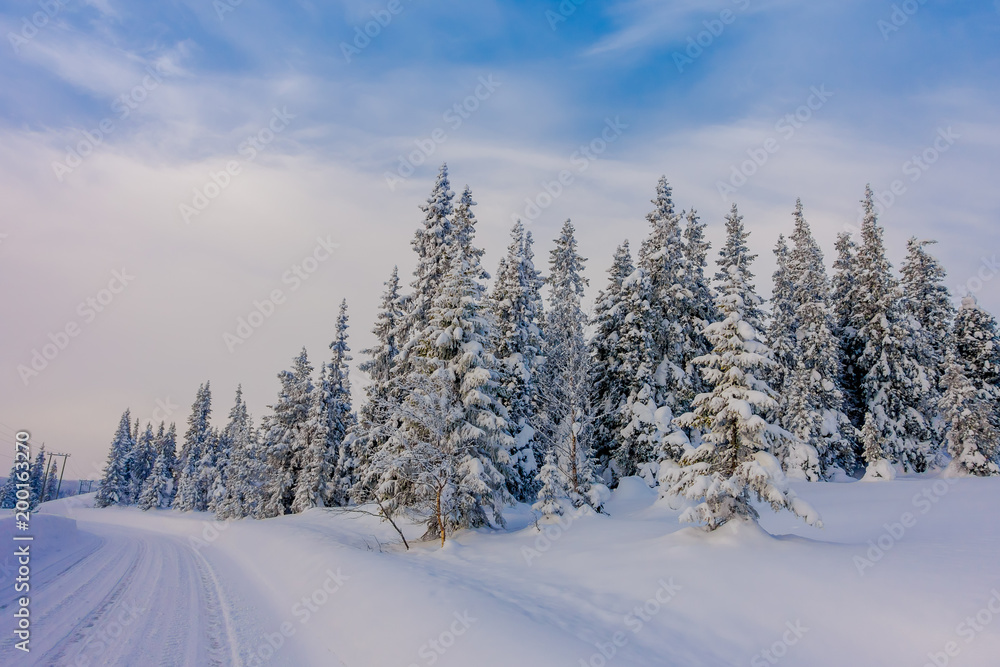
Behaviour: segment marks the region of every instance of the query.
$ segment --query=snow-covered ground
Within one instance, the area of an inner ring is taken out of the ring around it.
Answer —
[[[208,515],[115,508],[97,510],[67,499],[48,504],[34,517],[35,551],[32,563],[32,653],[14,651],[10,625],[14,599],[11,548],[5,546],[0,565],[4,633],[0,640],[1,665],[288,665],[411,666],[752,665],[937,665],[988,666],[1000,664],[1000,479],[946,480],[918,475],[881,483],[799,484],[794,487],[822,513],[825,527],[809,528],[789,514],[762,510],[762,528],[729,525],[711,535],[678,524],[675,511],[637,479],[625,479],[606,509],[610,516],[585,515],[538,530],[526,509],[511,510],[507,532],[464,532],[446,544],[415,542],[407,553],[390,527],[370,517],[320,510],[272,520],[217,523]],[[0,539],[11,545],[12,519],[0,520]],[[408,536],[419,537],[421,526],[407,526]]]

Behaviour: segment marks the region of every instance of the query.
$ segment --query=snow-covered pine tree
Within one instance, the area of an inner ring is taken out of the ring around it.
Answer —
[[[614,483],[618,476],[617,463],[614,458],[619,442],[620,414],[627,400],[629,379],[622,372],[620,353],[621,347],[620,341],[625,311],[622,302],[622,284],[635,270],[626,240],[616,249],[612,264],[608,271],[609,277],[607,287],[599,293],[595,302],[592,319],[593,333],[590,343],[591,365],[591,388],[590,403],[594,412],[592,434],[594,462],[598,473],[608,485]]]
[[[539,389],[541,402],[544,407],[541,420],[545,449],[554,449],[561,470],[568,480],[569,498],[576,508],[586,504],[599,510],[605,501],[607,489],[596,477],[591,444],[590,375],[590,357],[582,331],[587,320],[581,308],[581,299],[588,281],[582,274],[586,260],[578,254],[574,227],[568,219],[564,224],[550,256],[550,273],[548,278],[550,306],[546,313],[543,331],[545,341],[543,374]]]
[[[417,255],[417,264],[411,284],[412,293],[403,297],[388,296],[399,291],[391,285],[386,298],[391,300],[383,303],[383,316],[375,327],[379,342],[375,349],[385,356],[377,363],[390,362],[376,370],[386,374],[386,380],[369,395],[369,414],[362,414],[364,428],[358,434],[356,465],[364,467],[398,424],[386,422],[386,413],[394,411],[404,398],[412,371],[410,350],[427,326],[431,306],[441,290],[441,284],[448,271],[448,262],[456,236],[452,222],[454,193],[451,189],[446,164],[442,164],[429,198],[420,207],[426,217],[410,243]],[[366,499],[372,493],[370,488],[356,484],[351,494],[358,500]],[[458,236],[467,238],[469,230],[463,230]],[[371,480],[375,477],[366,474],[358,477]],[[398,308],[402,309],[398,316],[394,311]]]
[[[789,251],[785,237],[782,233],[778,239],[774,252],[776,260],[776,269],[772,276],[772,291],[770,315],[768,322],[767,338],[774,355],[775,363],[768,375],[768,380],[782,395],[779,403],[788,398],[783,390],[787,377],[795,367],[795,332],[797,328],[795,316],[795,304],[793,300],[794,287],[789,277],[788,267]],[[779,412],[784,412],[784,408],[779,406]]]
[[[944,391],[940,406],[946,426],[946,440],[947,450],[952,459],[949,469],[949,473],[981,476],[1000,475],[1000,466],[997,459],[1000,448],[1000,431],[992,422],[995,412],[996,401],[988,402],[964,373],[964,365],[953,358],[947,365],[942,380]]]
[[[939,416],[939,407],[942,389],[940,385],[948,355],[950,328],[955,316],[955,310],[950,301],[950,293],[944,282],[946,272],[937,260],[927,252],[926,247],[936,242],[912,237],[907,242],[907,256],[901,267],[904,312],[912,320],[908,327],[912,332],[911,340],[915,356],[926,373],[929,385],[921,411],[932,430],[936,441],[942,440],[942,427]]]
[[[992,406],[991,423],[1000,431],[1000,337],[995,319],[979,306],[973,295],[963,297],[961,306],[956,316],[953,337],[957,360],[963,367],[963,373],[972,383],[988,406]]]
[[[156,441],[151,424],[147,423],[146,428],[136,441],[133,449],[129,455],[129,483],[126,504],[134,504],[138,502],[144,485],[151,472],[157,456]]]
[[[195,511],[212,511],[212,495],[221,496],[224,482],[226,460],[221,435],[218,429],[210,428],[205,439],[201,457],[197,464],[196,489],[196,496]]]
[[[165,424],[161,422],[154,440],[155,459],[150,473],[145,480],[137,501],[138,507],[143,510],[170,508],[173,497],[174,485],[173,469],[175,452],[174,433],[175,428],[172,423],[170,433],[165,432]]]
[[[53,457],[50,463],[48,473],[43,484],[43,492],[39,502],[46,502],[52,500],[57,500],[56,496],[58,485],[58,464]]]
[[[127,497],[130,478],[127,466],[128,456],[134,446],[132,437],[130,411],[126,410],[123,414],[111,445],[107,460],[95,499],[95,507],[105,507],[121,503]]]
[[[311,393],[306,422],[298,431],[298,441],[296,445],[301,461],[300,469],[296,477],[293,498],[290,509],[292,513],[300,513],[315,507],[325,507],[331,495],[331,487],[334,482],[333,475],[336,462],[336,447],[329,438],[331,422],[330,406],[332,402],[332,387],[329,377],[330,366],[323,364],[321,368],[319,381]]]
[[[683,233],[685,244],[686,272],[684,284],[690,296],[685,302],[678,317],[683,341],[681,345],[684,372],[691,386],[687,391],[680,393],[674,413],[679,414],[689,411],[691,403],[696,395],[707,391],[707,385],[692,360],[708,353],[712,349],[704,333],[704,327],[720,318],[714,300],[714,294],[705,273],[708,265],[708,255],[711,245],[704,237],[705,223],[701,222],[696,211],[692,209],[685,214],[686,224]]]
[[[461,246],[469,262],[478,267],[479,273],[476,277],[477,280],[487,280],[491,277],[482,265],[482,257],[486,252],[473,244],[477,222],[473,209],[477,204],[473,200],[470,187],[466,185],[459,199],[458,205],[454,207],[451,228],[451,237],[448,241],[448,245],[457,245]]]
[[[302,463],[302,447],[309,441],[302,433],[307,426],[314,387],[311,376],[313,370],[304,347],[294,360],[292,370],[279,372],[278,377],[281,383],[278,399],[271,409],[273,413],[266,416],[262,425],[264,454],[268,469],[268,478],[264,493],[265,498],[261,516],[274,517],[289,513]]]
[[[569,496],[568,481],[559,467],[555,453],[550,449],[546,454],[544,464],[538,472],[538,480],[541,486],[537,494],[537,501],[532,505],[532,509],[545,517],[560,516],[564,514],[564,509],[561,501]]]
[[[660,453],[660,441],[665,432],[671,430],[670,423],[673,417],[668,406],[658,404],[659,396],[655,374],[662,361],[655,350],[652,332],[661,314],[651,311],[649,298],[652,287],[644,269],[639,267],[623,280],[621,291],[621,305],[624,313],[619,340],[619,371],[626,380],[624,404],[618,414],[618,424],[614,457],[621,476],[641,474],[651,486],[655,485],[656,458]],[[677,368],[673,362],[669,362],[670,368]]]
[[[367,485],[376,488],[376,497],[390,514],[404,508],[430,509],[427,536],[444,540],[447,533],[462,528],[504,524],[501,507],[509,497],[505,487],[510,468],[509,453],[512,444],[506,412],[499,400],[499,377],[494,356],[487,349],[493,336],[483,301],[485,287],[478,281],[482,272],[476,252],[466,253],[465,242],[453,245],[448,274],[432,306],[428,325],[414,341],[408,396],[395,414],[399,426],[378,453],[369,474],[378,476]]]
[[[163,426],[163,422],[161,422],[161,427],[158,431],[158,451],[163,453],[166,460],[166,464],[170,471],[174,481],[172,493],[176,492],[177,469],[178,465],[177,458],[177,450],[176,446],[177,440],[176,424],[173,421],[164,433]]]
[[[25,472],[22,468],[24,463],[15,460],[3,485],[0,489],[0,509],[13,509],[16,507],[17,499],[16,493],[19,476]]]
[[[42,502],[43,490],[46,479],[46,461],[45,448],[43,444],[34,460],[30,469],[30,481],[29,488],[30,492],[29,503],[31,509],[34,510]],[[127,491],[127,483],[124,491]]]
[[[791,370],[780,389],[782,395],[781,424],[812,451],[801,451],[794,446],[786,450],[788,456],[779,456],[787,474],[794,477],[815,480],[818,475],[829,476],[834,467],[853,472],[855,466],[856,433],[843,409],[843,394],[839,386],[840,372],[838,341],[833,332],[833,311],[829,303],[830,286],[825,269],[823,254],[804,216],[801,201],[797,200],[793,214],[794,230],[791,239],[793,246],[786,259],[786,279],[791,287],[786,305],[791,311],[791,356],[784,358]],[[813,450],[818,458],[818,470],[813,462]]]
[[[233,496],[228,490],[230,483],[238,485],[240,476],[245,472],[233,465],[234,438],[249,426],[249,416],[247,407],[243,398],[242,385],[238,385],[234,403],[229,413],[229,419],[225,427],[216,436],[217,443],[214,454],[214,463],[211,467],[211,472],[206,472],[210,467],[203,468],[203,476],[212,479],[207,493],[207,510],[219,516],[221,504]]]
[[[677,417],[678,425],[702,431],[701,445],[684,453],[679,465],[666,460],[660,470],[662,494],[682,496],[698,503],[681,514],[681,521],[703,523],[708,530],[713,530],[732,520],[756,521],[758,514],[751,502],[752,495],[769,503],[775,510],[785,508],[802,517],[811,525],[821,525],[818,514],[789,489],[779,462],[769,452],[772,434],[780,430],[765,418],[776,407],[775,394],[764,378],[768,368],[773,364],[773,353],[762,340],[758,329],[760,301],[751,283],[750,264],[753,258],[746,245],[747,236],[741,218],[735,205],[727,218],[727,242],[719,256],[720,280],[717,306],[724,319],[706,326],[705,334],[714,348],[712,352],[695,360],[712,390],[695,398],[693,411]]]
[[[347,303],[345,298],[340,304],[336,329],[336,336],[329,346],[332,351],[332,358],[328,365],[327,380],[329,384],[325,407],[327,418],[326,431],[327,449],[330,456],[332,480],[323,504],[336,506],[347,505],[352,487],[356,484],[359,461],[354,451],[352,435],[356,429],[357,418],[352,408],[351,388],[349,375],[350,349],[348,345],[348,324]]]
[[[385,439],[384,426],[388,418],[391,406],[402,399],[393,393],[398,391],[394,379],[396,359],[404,342],[398,338],[399,329],[404,321],[406,312],[406,299],[401,296],[398,269],[395,265],[390,278],[386,283],[375,325],[372,330],[376,340],[373,346],[361,352],[369,358],[358,365],[359,369],[368,374],[370,382],[365,388],[366,400],[359,410],[358,426],[351,431],[351,450],[357,470],[356,475],[359,479],[364,476],[362,471],[370,463],[373,453]],[[352,494],[362,501],[365,497],[367,490],[355,484]]]
[[[222,433],[229,452],[228,474],[223,496],[217,502],[215,510],[217,519],[224,520],[248,517],[262,518],[265,486],[268,480],[268,469],[263,459],[264,454],[259,445],[252,418],[242,397],[241,387],[238,387],[238,396],[236,404],[231,411],[229,420]]]
[[[734,268],[755,298],[744,300],[742,319],[756,330],[762,341],[765,332],[761,298],[757,296],[752,282],[754,275],[749,268],[758,256],[750,253],[747,243],[750,233],[743,225],[743,216],[739,214],[737,206],[733,204],[730,211],[725,218],[726,240],[717,257],[717,270],[714,278],[719,286],[719,293],[731,282]],[[716,304],[720,317],[726,319],[719,300],[716,297]]]
[[[680,317],[695,295],[688,283],[690,276],[681,227],[682,214],[676,213],[672,199],[672,190],[664,175],[657,182],[656,195],[652,202],[655,208],[645,217],[651,228],[649,235],[641,245],[638,258],[638,268],[642,269],[650,283],[648,300],[650,312],[648,324],[656,362],[656,377],[654,402],[667,405],[672,409],[678,409],[678,401],[691,395],[691,382],[686,373],[683,324]]]
[[[201,475],[201,462],[209,443],[211,428],[209,421],[211,416],[211,395],[210,384],[207,382],[199,387],[188,421],[188,426],[179,455],[175,475],[177,489],[173,502],[173,508],[183,511],[204,511],[206,499],[199,493],[199,482]]]
[[[537,489],[534,478],[538,469],[538,448],[535,419],[538,377],[542,344],[540,322],[543,315],[538,290],[540,279],[533,263],[532,239],[518,219],[511,231],[511,240],[506,256],[501,259],[495,283],[488,302],[494,325],[494,354],[499,363],[500,398],[507,411],[514,441],[510,454],[512,474],[507,488],[517,501],[528,502],[533,498]]]
[[[863,203],[865,214],[862,226],[862,244],[857,257],[858,283],[855,306],[863,321],[857,335],[864,347],[857,366],[863,374],[862,391],[866,412],[872,415],[871,421],[866,414],[866,461],[873,476],[882,476],[879,472],[885,465],[868,457],[876,455],[878,448],[889,462],[902,464],[906,469],[921,472],[936,461],[937,445],[931,441],[932,434],[922,409],[926,404],[930,384],[927,373],[913,353],[911,332],[907,328],[908,320],[902,310],[898,281],[892,276],[883,243],[883,229],[877,225],[873,191],[868,186]]]
[[[865,322],[863,315],[857,308],[857,295],[859,289],[857,247],[849,232],[842,232],[837,236],[836,247],[838,255],[834,263],[834,275],[832,283],[830,300],[833,311],[833,331],[838,342],[840,369],[840,386],[844,397],[843,410],[857,430],[861,429],[865,420],[865,413],[862,386],[864,374],[860,367],[860,358],[865,346],[857,335]],[[861,460],[861,450],[855,447],[855,458]]]
[[[442,164],[430,196],[420,208],[426,214],[423,223],[417,231],[411,244],[418,257],[411,286],[413,291],[407,303],[406,313],[397,333],[397,339],[403,342],[405,352],[412,339],[419,337],[428,322],[430,310],[448,270],[449,249],[455,238],[452,221],[454,193],[451,189],[446,164]],[[406,367],[408,361],[405,356],[397,361]]]

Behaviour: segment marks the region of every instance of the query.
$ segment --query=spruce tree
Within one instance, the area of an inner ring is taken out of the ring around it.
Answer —
[[[57,499],[58,477],[58,463],[53,459],[50,464],[47,476],[43,485],[43,493],[40,502],[45,502]]]
[[[626,240],[616,250],[609,272],[608,286],[598,294],[591,323],[594,331],[590,344],[591,356],[591,391],[590,402],[594,413],[592,434],[594,459],[598,474],[610,485],[618,476],[618,465],[614,458],[619,445],[620,415],[627,401],[629,380],[622,371],[621,356],[621,333],[626,313],[622,301],[622,284],[635,270],[629,250],[629,244]]]
[[[147,423],[146,429],[138,438],[132,451],[129,456],[129,486],[126,504],[137,504],[143,488],[151,472],[157,456],[155,436],[151,424]]]
[[[331,422],[330,407],[332,400],[332,387],[328,373],[331,367],[323,365],[320,372],[319,382],[310,394],[310,402],[305,424],[299,429],[296,449],[300,452],[301,462],[300,470],[296,478],[293,498],[290,509],[294,513],[299,513],[315,507],[325,507],[331,495],[334,480],[333,476],[336,459],[336,447],[329,438]]]
[[[839,385],[841,377],[838,341],[833,331],[834,314],[829,302],[830,286],[825,267],[823,255],[804,216],[801,201],[797,200],[793,214],[794,230],[791,239],[793,246],[785,260],[785,279],[790,287],[787,296],[782,295],[780,308],[789,310],[787,325],[791,331],[786,357],[779,362],[788,368],[781,386],[781,424],[794,435],[797,441],[811,449],[803,451],[794,445],[778,457],[789,475],[815,481],[820,476],[829,476],[834,467],[851,472],[855,467],[856,431],[843,411],[844,397]],[[775,310],[780,307],[776,299]]]
[[[237,434],[245,428],[249,419],[248,409],[243,398],[242,385],[238,385],[235,398],[234,404],[229,413],[229,418],[227,424],[217,435],[212,479],[208,492],[207,509],[218,516],[220,512],[220,506],[227,498],[231,497],[228,488],[230,484],[238,484],[239,477],[245,472],[238,467],[234,466],[233,457],[233,450],[237,444],[234,440]]]
[[[657,403],[664,403],[676,410],[679,400],[691,393],[691,383],[685,368],[685,340],[681,315],[695,294],[689,281],[688,258],[685,253],[681,225],[682,215],[675,211],[671,188],[664,175],[658,182],[653,202],[655,208],[645,217],[651,228],[650,233],[641,245],[637,265],[645,274],[650,283],[648,296],[650,312],[647,323],[656,359],[656,383],[652,388],[657,394],[651,399]]]
[[[43,501],[43,496],[46,477],[46,458],[44,445],[43,444],[30,469],[30,483],[29,488],[30,492],[29,505],[32,510],[36,509],[39,504]],[[125,490],[127,493],[127,484]]]
[[[126,410],[123,414],[111,445],[107,460],[95,499],[95,507],[105,507],[121,503],[127,497],[129,482],[129,471],[127,467],[127,459],[134,446],[131,430],[130,411]]]
[[[548,279],[550,304],[544,322],[545,362],[541,392],[543,433],[545,449],[554,449],[561,470],[568,480],[570,502],[577,507],[586,504],[598,509],[603,505],[606,489],[596,476],[591,445],[592,415],[589,398],[590,358],[583,332],[586,318],[581,308],[581,301],[587,281],[582,274],[586,260],[578,254],[574,227],[568,219],[562,227],[556,246],[550,253],[550,273]]]
[[[650,305],[651,284],[644,270],[640,266],[622,282],[621,303],[624,314],[620,337],[620,373],[627,381],[624,387],[624,404],[618,414],[618,426],[616,433],[615,458],[620,475],[642,474],[651,486],[655,484],[655,459],[660,450],[661,426],[669,424],[673,417],[667,406],[661,406],[655,375],[659,360],[655,350],[652,332],[656,327],[655,321],[661,314],[652,312]]]
[[[772,276],[773,287],[767,337],[775,358],[775,363],[769,374],[769,381],[785,397],[782,389],[791,371],[795,366],[795,332],[797,328],[795,318],[794,287],[790,279],[788,270],[789,250],[785,237],[782,233],[778,239],[774,252],[776,260],[776,270]]]
[[[507,411],[514,441],[510,454],[512,474],[507,488],[517,501],[528,502],[536,493],[535,476],[538,469],[538,438],[536,434],[536,414],[537,386],[542,347],[540,322],[543,315],[539,293],[540,276],[533,263],[532,236],[525,233],[523,225],[518,220],[511,231],[511,241],[505,256],[501,259],[495,283],[489,299],[489,307],[494,326],[494,353],[498,362],[501,401]]]
[[[411,285],[412,293],[407,303],[407,310],[399,330],[399,337],[405,345],[409,345],[412,337],[418,337],[427,325],[431,306],[448,271],[449,249],[454,239],[452,220],[454,192],[450,188],[447,165],[442,164],[430,196],[420,208],[426,214],[423,223],[417,231],[411,244],[418,257],[417,265]],[[405,363],[405,356],[401,361]]]
[[[326,415],[326,429],[327,450],[330,457],[332,481],[323,503],[334,506],[347,505],[352,487],[356,484],[359,461],[353,450],[353,439],[348,436],[355,431],[357,418],[352,409],[351,387],[349,375],[350,349],[348,345],[348,324],[347,303],[345,298],[340,304],[336,328],[336,336],[330,345],[332,356],[327,368],[327,379],[329,387],[325,395],[326,402],[323,407]]]
[[[711,348],[704,334],[705,326],[720,318],[714,300],[714,295],[705,272],[708,265],[708,254],[711,244],[704,239],[705,223],[701,222],[694,208],[685,214],[686,225],[683,231],[686,273],[683,283],[690,295],[683,304],[678,317],[682,339],[681,345],[684,375],[690,384],[689,388],[679,394],[674,412],[678,414],[689,411],[691,403],[696,395],[707,391],[707,386],[692,360],[708,353]]]
[[[924,403],[920,409],[933,432],[934,440],[941,441],[941,427],[939,423],[939,407],[942,389],[940,385],[948,354],[950,328],[956,312],[951,303],[949,291],[944,283],[946,274],[942,266],[926,249],[933,241],[910,238],[907,244],[907,256],[901,268],[904,312],[910,319],[908,326],[912,333],[911,339],[915,358],[924,370],[929,384]]]
[[[222,432],[228,454],[227,478],[222,495],[215,503],[216,518],[222,520],[249,517],[262,518],[265,486],[268,480],[268,472],[253,424],[252,418],[242,397],[242,389],[238,386],[236,403],[230,412],[229,420]]]
[[[397,267],[394,266],[390,279],[386,282],[373,332],[376,341],[373,346],[361,352],[369,358],[359,364],[359,369],[368,374],[370,381],[365,388],[366,400],[359,410],[358,426],[351,432],[351,451],[357,468],[356,477],[363,477],[362,470],[370,463],[373,453],[385,439],[384,428],[389,415],[391,405],[401,400],[395,383],[396,361],[403,343],[399,337],[399,329],[403,324],[406,312],[406,300],[401,294]],[[367,491],[356,484],[353,493],[363,499]]]
[[[17,501],[17,485],[19,477],[24,471],[18,467],[25,462],[19,462],[15,460],[3,485],[0,489],[0,509],[15,509]]]
[[[272,414],[266,416],[262,425],[264,454],[268,468],[268,479],[264,489],[265,499],[261,512],[263,517],[272,517],[290,513],[297,483],[303,462],[303,449],[309,441],[306,432],[314,387],[311,376],[313,370],[304,347],[294,360],[292,370],[279,372],[278,377],[281,383],[281,389],[276,403],[270,407]]]
[[[188,421],[188,428],[179,454],[176,473],[177,489],[173,503],[174,508],[183,511],[201,511],[207,508],[207,499],[202,492],[203,485],[202,474],[202,460],[210,446],[211,430],[210,422],[211,412],[211,385],[207,382],[199,387]]]
[[[172,502],[175,483],[173,472],[175,450],[173,423],[169,433],[165,432],[164,422],[161,422],[155,440],[155,446],[156,456],[151,471],[144,484],[137,501],[138,507],[143,510],[169,508]]]
[[[1000,431],[1000,337],[995,319],[979,306],[974,296],[964,296],[955,320],[953,337],[955,348],[956,360],[963,366],[963,373],[972,383],[987,406],[991,406],[991,423]]]
[[[561,500],[568,497],[568,488],[567,479],[558,466],[557,459],[553,450],[549,450],[546,455],[544,465],[539,469],[538,478],[540,485],[536,501],[531,508],[545,517],[564,515],[564,510]]]
[[[1000,474],[997,456],[1000,449],[1000,432],[992,422],[996,409],[996,401],[988,402],[964,373],[963,365],[953,359],[946,367],[942,383],[944,390],[940,406],[946,425],[946,441],[948,454],[953,458],[948,471],[957,474],[987,476]]]
[[[866,462],[871,466],[878,461],[873,458],[881,448],[881,456],[890,462],[902,464],[905,469],[921,472],[937,460],[937,447],[923,409],[927,404],[930,382],[926,372],[916,357],[908,322],[902,307],[900,290],[884,252],[882,227],[878,227],[873,194],[869,186],[863,201],[865,216],[862,227],[863,243],[858,254],[858,286],[856,307],[864,320],[857,335],[865,347],[857,364],[863,373],[862,391],[866,412],[871,414],[871,436],[866,443]]]
[[[408,396],[397,410],[395,429],[386,445],[380,449],[368,474],[376,478],[367,485],[376,489],[376,498],[390,513],[406,508],[431,509],[426,536],[440,539],[457,529],[504,523],[501,507],[508,498],[505,479],[510,470],[509,453],[512,444],[506,410],[499,400],[500,389],[495,357],[487,350],[493,336],[483,301],[485,287],[478,281],[482,273],[477,252],[466,252],[469,243],[454,243],[443,288],[433,303],[428,324],[412,344],[412,370],[407,379]]]
[[[767,369],[774,364],[772,352],[764,342],[758,326],[760,301],[751,283],[750,263],[753,257],[745,244],[747,235],[735,205],[727,218],[727,240],[719,259],[719,295],[716,302],[723,319],[706,326],[705,334],[713,347],[712,352],[695,360],[712,390],[695,398],[693,410],[677,418],[678,425],[699,430],[702,444],[685,452],[679,465],[666,460],[659,471],[664,496],[679,495],[698,502],[681,515],[681,521],[702,523],[710,531],[732,520],[756,521],[758,514],[751,502],[752,496],[769,503],[774,509],[787,508],[811,524],[822,525],[815,511],[789,490],[779,462],[769,452],[776,426],[766,420],[776,406],[775,393],[764,380]]]
[[[865,323],[864,315],[857,307],[860,285],[857,252],[857,245],[847,231],[837,235],[836,248],[838,255],[834,263],[834,273],[830,298],[833,311],[833,331],[838,343],[840,370],[840,386],[844,396],[843,409],[856,429],[861,429],[865,419],[865,412],[862,388],[864,374],[861,369],[860,360],[864,345],[857,335]],[[860,451],[856,446],[855,453],[857,458]]]

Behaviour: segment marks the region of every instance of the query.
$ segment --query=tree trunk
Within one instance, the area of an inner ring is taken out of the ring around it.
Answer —
[[[443,487],[439,486],[436,491],[436,510],[438,526],[440,534],[441,543],[442,549],[445,544],[445,525],[444,523],[441,505],[441,496]]]

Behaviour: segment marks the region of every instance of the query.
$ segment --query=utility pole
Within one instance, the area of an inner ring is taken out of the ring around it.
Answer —
[[[68,454],[55,454],[52,456],[62,456],[64,460],[61,468],[59,472],[59,478],[56,492],[55,499],[58,500],[62,482],[66,467],[68,457],[71,455],[67,453]]]
[[[46,464],[43,476],[43,483],[40,500],[45,498],[49,473],[55,457],[64,457],[63,465],[60,471],[59,481],[57,487],[55,499],[58,499],[61,486],[62,479],[65,472],[66,461],[70,454],[49,452],[49,458]]]

